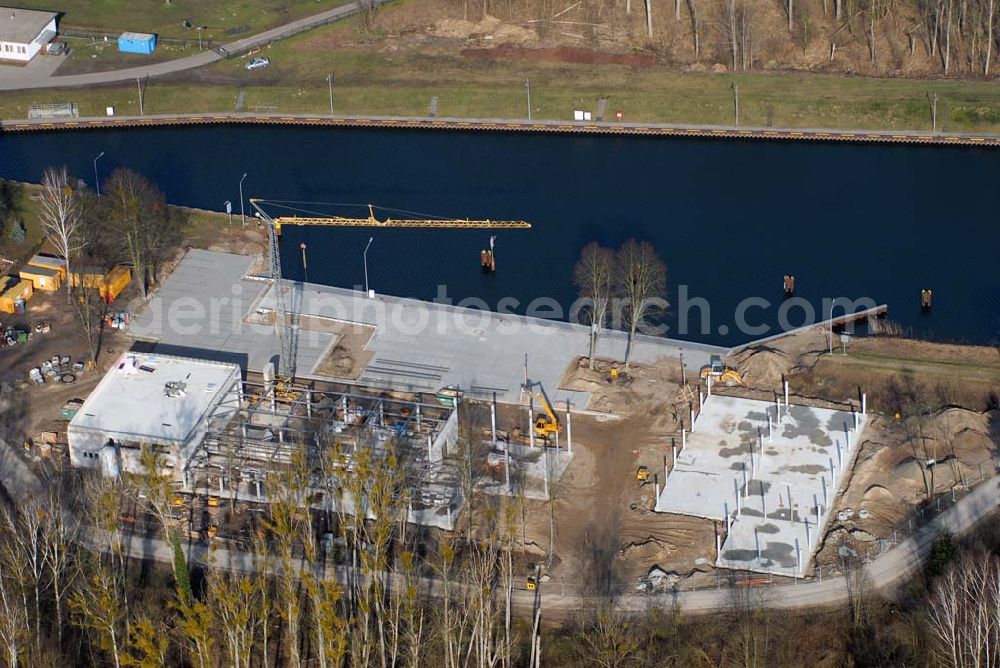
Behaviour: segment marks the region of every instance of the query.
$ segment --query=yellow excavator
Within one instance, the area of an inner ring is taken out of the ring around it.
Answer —
[[[740,374],[736,368],[724,364],[720,355],[711,355],[709,364],[702,367],[700,371],[700,377],[703,382],[707,382],[710,377],[714,384],[723,384],[730,387],[735,386],[739,386],[746,387],[746,382],[745,375]]]
[[[537,399],[542,408],[542,412],[535,417],[534,426],[535,436],[538,438],[546,439],[555,434],[560,430],[560,421],[540,381],[533,382],[529,380],[523,385],[523,390]]]

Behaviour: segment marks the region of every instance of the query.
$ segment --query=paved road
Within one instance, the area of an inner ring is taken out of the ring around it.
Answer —
[[[29,67],[0,67],[0,91],[87,86],[132,81],[138,78],[152,78],[184,71],[210,64],[223,59],[225,54],[236,55],[307,30],[339,20],[360,12],[367,3],[356,1],[223,45],[216,50],[204,51],[195,55],[145,66],[105,72],[58,76],[48,76],[47,72]],[[381,5],[389,0],[371,0],[376,4]]]
[[[908,539],[873,560],[866,568],[871,584],[880,589],[891,587],[918,570],[936,538],[944,528],[960,536],[1000,507],[1000,477],[986,481]],[[826,579],[757,589],[762,606],[782,609],[813,608],[843,604],[849,597],[845,578],[840,576]],[[630,593],[618,599],[619,606],[626,612],[640,613],[652,607],[676,607],[688,613],[705,613],[730,607],[732,599],[731,589],[708,589],[653,595]],[[14,499],[40,492],[43,484],[28,465],[8,446],[0,441],[0,482]],[[191,564],[214,564],[242,571],[252,571],[258,567],[247,554],[220,546],[210,552],[206,546],[191,543],[186,550]],[[592,608],[599,602],[573,593],[558,593],[554,584],[542,584],[543,607],[548,618],[556,618]],[[134,536],[128,544],[129,557],[172,563],[172,549],[160,538]],[[514,606],[521,610],[532,610],[534,593],[516,589],[513,593]],[[441,587],[440,580],[425,578],[420,581],[421,588],[431,596],[437,595]],[[351,576],[350,567],[337,566],[329,569],[325,574],[344,582]],[[92,543],[98,539],[91,533]]]

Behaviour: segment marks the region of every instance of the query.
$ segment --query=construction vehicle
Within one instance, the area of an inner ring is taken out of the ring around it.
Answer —
[[[539,399],[543,412],[534,419],[534,431],[536,437],[546,440],[560,431],[560,421],[540,381],[527,380],[522,387],[522,392],[527,392],[531,397]]]
[[[407,218],[378,220],[374,214],[374,205],[368,204],[368,218],[352,218],[337,216],[316,216],[311,210],[292,206],[296,203],[269,201],[251,197],[250,202],[256,212],[256,216],[267,229],[269,253],[269,276],[274,286],[274,320],[276,335],[279,341],[280,355],[273,383],[275,394],[281,393],[290,398],[293,394],[292,383],[295,371],[294,353],[296,345],[292,338],[294,331],[285,305],[286,289],[283,284],[279,244],[282,227],[287,225],[345,227],[458,229],[474,228],[489,229],[527,229],[532,226],[525,221],[515,220],[502,221],[458,219],[421,219]],[[262,206],[268,206],[306,215],[271,216]],[[311,209],[317,204],[309,203]]]
[[[535,562],[529,562],[527,566],[526,589],[530,591],[536,590],[539,580],[540,566]]]
[[[730,387],[735,386],[746,386],[744,375],[741,375],[737,369],[724,364],[720,355],[711,355],[709,364],[702,367],[700,371],[700,376],[701,380],[707,382],[710,377],[714,384],[723,384]]]
[[[640,465],[636,472],[636,480],[641,483],[646,483],[649,478],[649,470],[648,466],[644,465]]]

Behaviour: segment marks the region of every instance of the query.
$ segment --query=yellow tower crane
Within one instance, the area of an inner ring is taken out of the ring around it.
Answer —
[[[295,369],[294,364],[295,348],[288,334],[287,312],[284,301],[279,243],[282,227],[291,225],[304,226],[390,228],[461,229],[529,229],[531,224],[522,220],[427,219],[415,218],[394,219],[389,217],[382,221],[375,217],[373,204],[368,205],[368,218],[355,218],[336,216],[271,216],[261,207],[268,204],[268,200],[251,198],[250,203],[257,211],[256,215],[267,228],[269,247],[269,273],[274,285],[275,303],[275,326],[280,345],[280,354],[275,387],[276,392],[290,388]]]

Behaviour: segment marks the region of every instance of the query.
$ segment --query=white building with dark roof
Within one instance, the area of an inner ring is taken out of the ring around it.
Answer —
[[[210,419],[222,417],[239,409],[241,394],[241,369],[234,364],[146,353],[129,352],[122,355],[106,374],[72,419],[67,430],[71,464],[78,467],[99,468],[109,475],[116,475],[122,471],[142,473],[140,454],[142,446],[149,446],[162,455],[168,468],[176,469],[184,464],[203,440]]]
[[[54,12],[33,10],[10,7],[0,7],[0,61],[28,62],[44,48],[56,36],[58,14]]]

